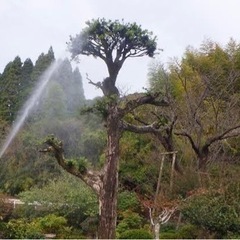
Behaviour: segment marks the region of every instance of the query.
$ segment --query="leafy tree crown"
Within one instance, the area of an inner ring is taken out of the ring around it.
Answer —
[[[73,58],[80,54],[85,55],[92,55],[95,57],[99,57],[105,61],[105,62],[110,61],[113,63],[122,62],[129,57],[138,57],[146,55],[152,57],[153,57],[157,46],[156,41],[156,36],[153,36],[153,33],[142,29],[141,26],[134,23],[124,23],[124,21],[114,20],[116,21],[108,20],[103,19],[92,20],[86,22],[87,27],[82,30],[80,34],[79,34],[74,37],[70,37],[70,41],[68,44],[69,50],[71,53]]]

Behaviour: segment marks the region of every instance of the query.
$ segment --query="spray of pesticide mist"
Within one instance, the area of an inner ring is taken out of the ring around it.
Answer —
[[[0,158],[1,158],[14,138],[21,128],[24,122],[28,116],[38,100],[42,94],[48,83],[51,78],[51,77],[55,70],[58,66],[58,62],[55,62],[51,64],[51,65],[44,73],[41,77],[40,76],[39,82],[31,95],[24,105],[21,111],[21,115],[17,118],[12,128],[12,129],[7,137],[3,146],[1,147],[0,152]]]

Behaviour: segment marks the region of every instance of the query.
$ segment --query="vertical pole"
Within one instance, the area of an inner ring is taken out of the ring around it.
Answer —
[[[179,216],[177,222],[176,230],[178,230],[182,219],[182,213],[180,211]]]
[[[152,223],[153,227],[152,229],[154,233],[154,235],[156,230],[155,225],[158,222],[155,222],[156,218],[155,217],[155,213],[156,209],[157,199],[159,192],[161,181],[163,168],[165,157],[165,155],[163,154],[161,159],[158,179],[157,184],[157,186],[154,199],[153,211],[151,212],[151,208],[150,211],[151,216],[150,214],[150,216]]]
[[[170,191],[172,194],[173,184],[174,170],[175,163],[176,159],[176,154],[174,151],[172,161],[171,175],[170,178]]]
[[[165,158],[165,154],[163,154],[162,157],[160,166],[158,179],[157,184],[156,193],[155,191],[154,206],[155,206],[157,202],[157,199],[159,192],[161,181],[163,169],[164,162]]]

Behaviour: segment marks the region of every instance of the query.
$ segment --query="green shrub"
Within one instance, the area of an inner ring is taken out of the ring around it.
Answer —
[[[135,192],[125,191],[119,193],[118,202],[118,210],[121,211],[131,210],[134,211],[138,210],[140,207],[139,201]]]
[[[190,224],[185,224],[187,225],[183,225],[177,232],[177,234],[178,238],[183,239],[196,239],[198,236],[198,230],[197,226]]]
[[[121,234],[120,233],[119,239],[153,239],[152,235],[146,230],[144,229],[131,229],[126,231]]]
[[[58,239],[86,239],[86,235],[85,237],[83,233],[82,230],[73,228],[71,227],[63,227],[58,233],[56,236]]]
[[[176,229],[176,225],[174,223],[168,222],[168,223],[161,225],[161,233],[166,232],[171,232],[175,233]]]
[[[209,193],[193,197],[184,203],[182,210],[181,210],[185,218],[193,224],[214,233],[217,238],[225,238],[228,232],[239,233],[240,229],[239,204],[232,198],[226,195],[217,193],[218,192],[212,192],[214,193]]]
[[[97,198],[93,191],[82,182],[79,182],[79,180],[73,176],[67,173],[63,172],[57,179],[50,180],[44,187],[40,188],[36,186],[31,191],[27,191],[20,194],[20,198],[23,202],[28,203],[33,203],[37,198],[41,206],[37,207],[37,212],[32,205],[22,205],[21,207],[15,208],[18,210],[17,217],[32,218],[43,217],[52,213],[59,216],[64,216],[67,220],[68,224],[79,229],[79,225],[88,217],[94,217],[98,215],[98,209]]]
[[[117,226],[117,232],[121,234],[127,230],[133,229],[137,229],[142,227],[142,217],[137,213],[135,213],[130,211],[126,211],[123,213],[123,217],[124,217]]]
[[[32,222],[27,222],[26,219],[12,219],[14,220],[10,220],[6,225],[7,233],[7,238],[18,239],[28,238],[32,239],[36,239],[43,238],[43,233],[41,232],[41,228],[36,223]]]
[[[0,221],[0,239],[6,239],[7,237],[7,230],[6,223],[2,221]]]
[[[56,233],[60,231],[61,229],[67,225],[67,221],[64,217],[58,216],[57,216],[54,214],[50,214],[44,217],[40,218],[39,218],[35,220],[36,224],[38,224],[42,230],[43,231],[46,233]]]
[[[235,232],[235,234],[231,232],[229,232],[226,237],[226,239],[240,239],[240,234],[238,233],[237,235]]]
[[[164,232],[160,234],[160,239],[178,239],[179,238],[177,233],[171,232]]]
[[[63,217],[57,216],[53,214],[51,214],[44,217],[34,219],[30,222],[23,218],[10,220],[6,225],[6,227],[7,233],[6,238],[17,238],[21,239],[23,238],[36,239],[43,238],[45,233],[54,233],[58,235],[64,236],[72,232],[70,228],[66,226],[67,222],[65,218]]]

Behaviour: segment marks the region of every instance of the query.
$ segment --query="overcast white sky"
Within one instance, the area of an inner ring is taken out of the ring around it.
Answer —
[[[42,52],[46,53],[51,45],[55,53],[56,58],[64,57],[66,53],[66,42],[69,41],[69,35],[73,35],[78,34],[85,25],[85,21],[94,18],[119,19],[123,19],[127,22],[136,22],[141,25],[145,29],[152,31],[158,38],[158,47],[165,49],[158,58],[164,63],[168,62],[170,58],[177,57],[181,57],[185,49],[189,45],[198,48],[205,38],[209,38],[223,45],[227,43],[231,37],[240,42],[240,13],[239,15],[240,4],[240,0],[0,0],[0,72],[2,72],[7,63],[12,60],[18,55],[23,61],[27,58],[31,58],[34,63],[37,58]],[[129,93],[142,90],[142,88],[147,86],[147,76],[148,66],[151,61],[150,58],[145,57],[143,58],[136,58],[126,61],[120,73],[117,84],[123,91]],[[93,81],[98,81],[107,76],[106,68],[100,59],[96,60],[90,57],[81,57],[81,61],[78,65],[83,77],[83,81],[86,97],[91,98],[101,94],[100,90],[96,90],[92,85],[87,84],[85,77],[86,72]]]

